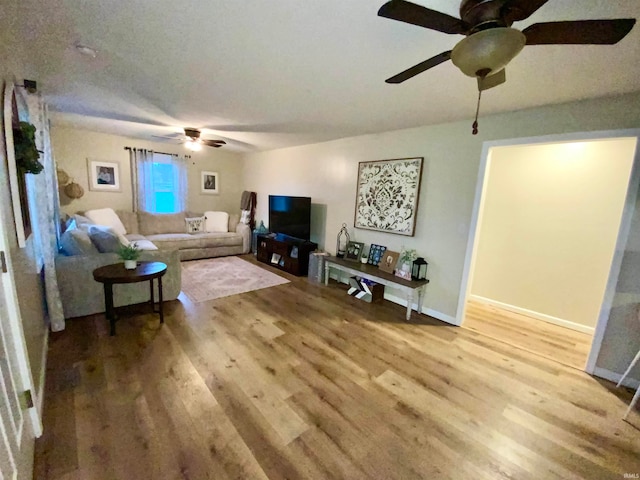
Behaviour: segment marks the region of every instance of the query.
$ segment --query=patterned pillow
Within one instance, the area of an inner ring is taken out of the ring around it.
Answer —
[[[199,233],[205,231],[205,216],[201,217],[195,217],[185,218],[187,233]]]

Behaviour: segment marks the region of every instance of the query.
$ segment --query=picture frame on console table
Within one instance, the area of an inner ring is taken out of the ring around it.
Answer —
[[[370,249],[368,258],[367,263],[371,265],[378,266],[382,257],[384,254],[387,248],[386,246],[376,245],[377,244],[372,244]]]
[[[399,259],[400,253],[394,251],[386,250],[382,256],[378,266],[380,270],[381,270],[387,273],[393,274]]]
[[[345,259],[346,260],[354,262],[359,262],[360,260],[361,253],[364,248],[364,243],[360,242],[349,241],[346,248]]]
[[[359,163],[354,224],[355,228],[365,229],[414,237],[422,171],[423,157],[408,158],[362,162]]]

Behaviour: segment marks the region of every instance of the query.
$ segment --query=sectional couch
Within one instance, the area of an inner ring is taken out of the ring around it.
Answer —
[[[160,261],[167,264],[168,268],[163,278],[163,295],[165,300],[175,300],[181,291],[181,270],[180,261],[248,253],[250,248],[251,234],[249,226],[238,222],[239,215],[229,215],[227,232],[209,232],[187,233],[187,218],[197,218],[203,216],[191,213],[183,213],[166,215],[117,211],[117,215],[126,232],[120,240],[134,242],[145,246],[140,261]],[[92,274],[93,270],[104,265],[122,262],[116,253],[101,251],[91,241],[77,250],[74,255],[67,255],[62,251],[56,258],[56,271],[65,318],[69,318],[88,315],[105,311],[103,285],[95,281]],[[149,298],[149,290],[148,281],[140,283],[114,286],[114,306],[120,306],[146,302]],[[68,245],[67,238],[71,232],[64,232],[62,245]],[[84,217],[77,216],[77,222],[85,221]],[[87,224],[81,226],[86,230]]]

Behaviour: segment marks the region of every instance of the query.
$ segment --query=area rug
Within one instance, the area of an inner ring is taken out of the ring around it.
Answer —
[[[231,256],[217,258],[182,262],[182,291],[192,302],[197,303],[288,283],[286,279],[239,258]]]

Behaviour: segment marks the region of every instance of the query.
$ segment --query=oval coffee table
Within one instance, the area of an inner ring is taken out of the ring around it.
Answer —
[[[167,272],[167,264],[160,262],[138,262],[136,269],[129,270],[125,269],[123,263],[113,264],[97,268],[93,272],[93,276],[96,281],[103,283],[104,289],[104,293],[106,316],[110,323],[110,336],[115,335],[115,325],[116,319],[114,311],[113,296],[113,284],[121,284],[136,283],[146,281],[150,281],[150,303],[154,313],[159,313],[160,323],[164,323],[163,312],[163,307],[162,276]],[[155,309],[153,282],[154,278],[158,280],[159,303],[159,307],[157,311]]]

